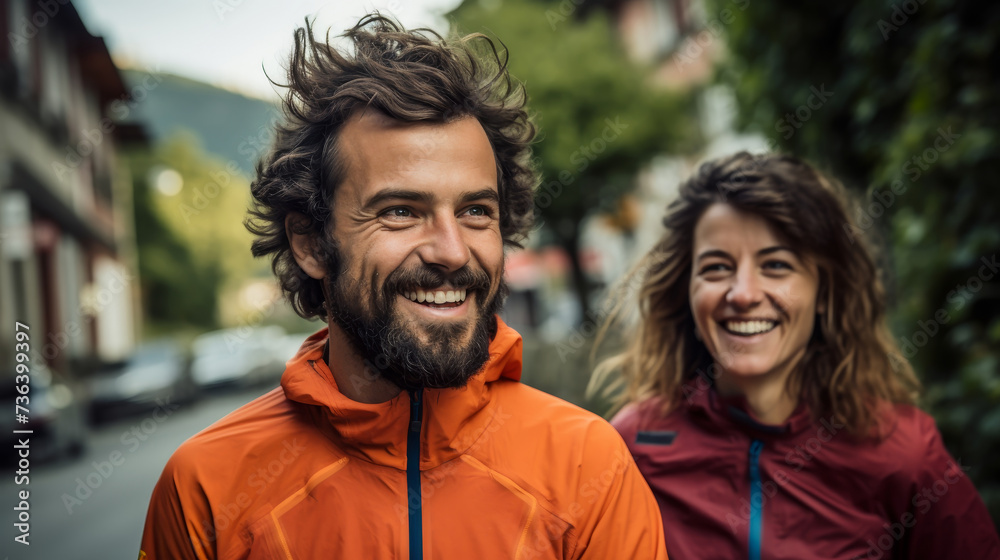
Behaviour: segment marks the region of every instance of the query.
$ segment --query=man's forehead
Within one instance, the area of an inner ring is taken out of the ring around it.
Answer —
[[[395,119],[376,109],[370,108],[353,115],[341,130],[336,150],[345,183],[350,183],[354,187],[376,187],[399,181],[398,187],[416,186],[408,183],[412,181],[423,183],[443,183],[450,177],[458,175],[477,184],[467,186],[479,189],[487,185],[495,189],[497,184],[495,155],[485,131],[477,119],[471,116],[460,117],[448,122],[432,121],[405,122]]]

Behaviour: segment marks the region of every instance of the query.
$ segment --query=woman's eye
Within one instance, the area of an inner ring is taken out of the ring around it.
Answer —
[[[723,271],[727,269],[727,265],[720,263],[711,264],[707,265],[702,268],[701,273],[705,273]]]
[[[764,268],[777,269],[781,269],[790,270],[792,269],[791,265],[785,262],[781,261],[768,261],[764,263]]]

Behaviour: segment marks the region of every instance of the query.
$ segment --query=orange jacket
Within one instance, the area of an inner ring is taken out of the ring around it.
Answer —
[[[520,383],[522,338],[498,319],[499,331],[490,346],[491,359],[464,389],[424,390],[418,407],[407,392],[380,404],[362,404],[342,396],[323,358],[327,329],[312,335],[288,364],[279,388],[244,406],[184,443],[171,458],[152,494],[139,556],[151,560],[210,559],[449,559],[508,558],[667,559],[658,507],[622,439],[606,421],[573,405]],[[419,453],[419,461],[407,461],[407,454]]]

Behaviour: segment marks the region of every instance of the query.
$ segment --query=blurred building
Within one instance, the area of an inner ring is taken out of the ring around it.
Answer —
[[[0,361],[6,369],[13,359],[15,321],[29,326],[32,361],[45,361],[55,370],[77,375],[94,363],[125,358],[135,344],[138,314],[131,199],[132,183],[118,152],[123,144],[144,140],[142,128],[121,122],[132,100],[102,38],[90,35],[72,3],[61,0],[0,0],[0,197],[0,342]]]
[[[667,206],[676,196],[679,183],[689,176],[702,161],[743,150],[759,153],[767,150],[766,138],[758,134],[745,134],[735,131],[736,111],[734,92],[725,87],[711,84],[716,65],[725,53],[725,32],[735,14],[749,6],[749,0],[731,0],[716,12],[709,12],[703,0],[583,0],[583,13],[595,9],[605,10],[616,24],[622,43],[631,57],[640,62],[653,65],[657,81],[665,88],[684,91],[697,89],[701,133],[706,143],[703,152],[692,158],[668,154],[656,158],[637,176],[637,188],[632,198],[623,201],[622,215],[594,217],[588,225],[584,243],[600,256],[599,277],[605,284],[612,284],[621,277],[637,259],[655,244],[663,232],[662,220]]]

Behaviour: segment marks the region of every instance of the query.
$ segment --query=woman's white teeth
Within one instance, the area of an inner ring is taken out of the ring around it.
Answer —
[[[411,300],[420,303],[430,303],[439,304],[461,302],[466,300],[467,290],[463,289],[462,290],[436,291],[426,291],[418,289],[419,290],[403,293]]]
[[[766,320],[755,320],[751,321],[726,321],[725,328],[730,331],[741,334],[757,334],[769,331],[777,325],[778,322]]]

